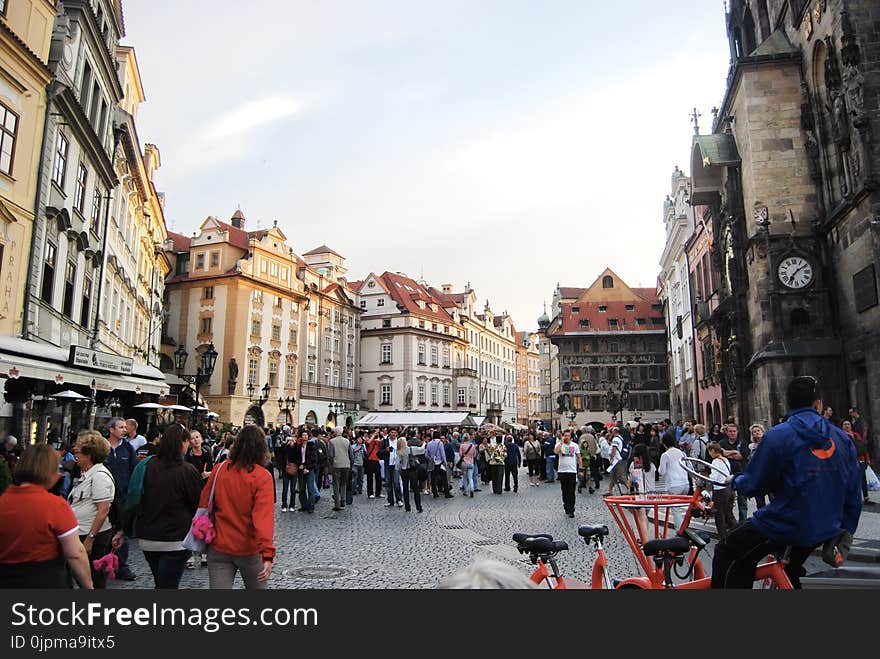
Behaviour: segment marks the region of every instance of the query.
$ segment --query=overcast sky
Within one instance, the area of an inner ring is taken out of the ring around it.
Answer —
[[[125,0],[126,43],[135,46],[147,99],[140,109],[138,131],[142,142],[158,144],[163,164],[156,177],[157,188],[167,194],[166,219],[170,229],[190,235],[208,214],[227,220],[240,205],[251,229],[277,221],[298,254],[325,243],[346,257],[351,280],[388,269],[460,289],[470,280],[482,304],[487,298],[496,314],[508,309],[518,330],[532,330],[555,285],[586,286],[608,265],[633,286],[654,286],[663,245],[662,205],[675,164],[688,171],[692,127],[688,116],[695,105],[702,114],[703,133],[711,128],[710,108],[721,103],[729,59],[721,0],[633,0],[609,3],[592,0],[449,0],[437,1]]]

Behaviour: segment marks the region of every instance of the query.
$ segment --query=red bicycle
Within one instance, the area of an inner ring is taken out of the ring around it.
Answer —
[[[726,475],[698,458],[683,457],[679,463],[697,482],[692,496],[660,493],[632,494],[606,497],[605,502],[627,541],[644,575],[622,579],[615,587],[650,589],[708,589],[711,585],[711,578],[706,576],[699,554],[709,543],[709,535],[691,530],[689,526],[694,514],[709,515],[701,483],[716,485],[721,481],[710,477],[716,471],[723,479]],[[785,571],[790,551],[788,547],[782,555],[757,566],[754,579],[769,588],[791,589],[792,585]],[[679,529],[670,526],[672,508],[686,506],[686,511]],[[654,513],[650,520],[647,511]]]
[[[565,541],[554,541],[551,534],[537,534],[515,533],[512,538],[517,544],[518,551],[522,554],[528,554],[532,564],[537,566],[535,570],[530,577],[531,581],[537,585],[545,583],[548,588],[557,590],[566,589],[590,589],[589,585],[577,580],[564,578],[560,572],[556,560],[557,553],[570,549]]]

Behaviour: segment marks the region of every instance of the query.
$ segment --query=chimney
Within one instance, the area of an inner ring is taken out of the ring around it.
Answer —
[[[243,214],[240,209],[237,209],[233,215],[231,219],[231,223],[233,227],[240,229],[244,229],[245,218]]]
[[[451,294],[452,292],[452,285],[450,284],[443,284],[441,288],[443,293],[446,294]]]

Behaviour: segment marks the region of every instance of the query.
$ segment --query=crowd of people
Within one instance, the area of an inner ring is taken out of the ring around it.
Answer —
[[[23,451],[14,438],[5,440],[0,465],[0,587],[56,587],[105,588],[108,578],[137,579],[128,564],[129,538],[136,538],[157,588],[177,588],[185,570],[207,566],[210,588],[230,588],[238,572],[247,588],[265,588],[273,567],[275,512],[313,514],[321,500],[330,500],[333,513],[342,514],[357,498],[386,499],[384,506],[423,513],[423,498],[474,497],[476,492],[519,493],[520,467],[527,467],[527,488],[559,482],[563,513],[574,518],[577,494],[646,493],[661,489],[672,494],[692,493],[693,483],[681,465],[683,455],[706,461],[718,477],[712,493],[712,506],[720,540],[749,517],[748,494],[729,485],[743,471],[763,439],[766,429],[756,422],[742,436],[735,422],[708,427],[699,423],[621,423],[615,419],[602,428],[587,426],[552,432],[538,430],[512,433],[498,429],[409,427],[372,429],[328,428],[310,425],[261,429],[252,425],[216,436],[175,423],[139,434],[135,419],[112,418],[103,434],[91,429],[79,432],[73,444],[36,444]],[[837,426],[853,444],[861,468],[864,504],[871,504],[865,477],[872,455],[866,427],[854,408]],[[198,550],[190,545],[199,511],[208,511],[212,523],[210,544]],[[752,494],[759,509],[768,504],[762,493]],[[826,407],[823,418],[831,424],[834,411]],[[673,509],[677,526],[683,511]]]

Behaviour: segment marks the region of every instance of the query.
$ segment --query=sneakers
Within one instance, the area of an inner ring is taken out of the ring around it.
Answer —
[[[470,492],[470,498],[473,498],[474,494],[473,492]]]
[[[390,502],[387,502],[382,505],[385,507],[392,507],[394,504]]]
[[[281,512],[287,512],[288,508],[286,506],[282,506],[281,508]]]
[[[187,560],[186,564],[186,568],[189,569],[194,569],[195,565],[194,564],[194,560],[191,558]]]
[[[567,514],[569,518],[574,518],[575,516],[573,512]]]
[[[376,498],[375,495],[370,494],[368,497],[370,499],[374,499]]]
[[[398,506],[396,507],[404,507],[404,503],[402,501],[398,501],[396,505]]]
[[[337,506],[335,506],[331,509],[335,512],[337,512],[341,510],[341,508]]]
[[[206,567],[208,564],[208,562],[206,558],[202,558],[201,563],[201,567]]]

